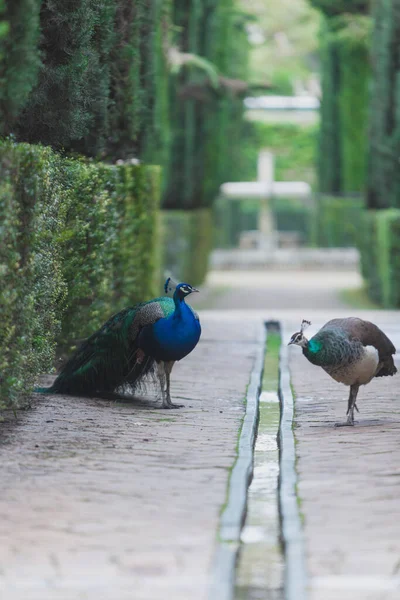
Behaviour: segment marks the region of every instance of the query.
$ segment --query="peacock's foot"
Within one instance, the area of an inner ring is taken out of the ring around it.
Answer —
[[[177,404],[170,402],[163,402],[162,406],[160,407],[163,409],[175,409],[182,408],[186,405],[181,404]]]

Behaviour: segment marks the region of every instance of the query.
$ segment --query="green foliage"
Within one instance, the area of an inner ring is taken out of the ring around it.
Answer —
[[[72,2],[60,3],[53,0],[43,0],[40,15],[41,38],[38,49],[36,39],[30,60],[37,59],[39,50],[41,63],[38,80],[31,93],[18,104],[19,117],[14,126],[18,139],[42,143],[91,156],[116,159],[136,157],[161,163],[166,162],[169,139],[168,108],[168,89],[169,77],[166,58],[166,39],[169,26],[169,3],[158,0],[76,0]],[[21,80],[30,91],[32,84],[23,71],[19,70]],[[40,4],[40,0],[18,0],[19,4]],[[10,72],[14,73],[16,60],[12,54]],[[38,20],[31,19],[32,27],[39,24]],[[8,81],[10,77],[6,72],[3,77]],[[18,16],[17,25],[22,21]]]
[[[315,143],[318,130],[316,126],[259,122],[255,121],[245,121],[243,128],[243,134],[240,146],[241,156],[229,176],[229,181],[253,181],[257,179],[257,161],[259,151],[263,148],[270,148],[274,155],[274,172],[276,181],[291,181],[302,180],[315,185]],[[256,229],[259,210],[259,202],[251,200],[232,201],[219,197],[214,208],[214,244],[218,247],[232,247],[238,244],[240,232]],[[280,231],[300,231],[305,243],[309,243],[311,227],[311,208],[291,199],[275,198],[272,203],[276,224]]]
[[[175,51],[172,55],[173,75],[170,98],[172,131],[171,148],[166,174],[166,183],[163,207],[170,209],[207,207],[213,202],[219,186],[228,176],[237,160],[238,147],[235,143],[241,131],[243,108],[243,93],[246,87],[243,81],[238,81],[244,74],[247,57],[247,41],[243,17],[235,13],[235,0],[212,1],[207,4],[198,0],[176,0],[172,17],[176,29]]]
[[[8,0],[0,3],[1,16],[5,20],[0,22],[0,134],[7,134],[12,131],[19,113],[25,104],[31,91],[37,80],[37,75],[40,63],[38,47],[39,33],[39,22],[40,0]]]
[[[65,347],[89,335],[111,314],[122,307],[154,296],[157,273],[157,221],[159,190],[159,168],[127,164],[113,166],[61,158],[48,148],[6,141],[0,144],[0,272],[2,276],[0,295],[0,386],[3,405],[17,406],[38,375],[52,368],[57,339]]]
[[[232,248],[238,245],[240,238],[240,234],[244,231],[254,230],[258,228],[258,220],[260,205],[258,201],[250,200],[231,200],[219,198],[213,207],[214,237],[214,246],[218,248]],[[299,232],[302,243],[310,245],[313,221],[313,211],[312,206],[303,204],[300,200],[285,198],[273,198],[271,202],[271,208],[276,228],[280,232]]]
[[[364,15],[343,15],[323,20],[321,34],[322,89],[319,165],[319,190],[324,193],[342,194],[360,192],[364,188],[366,172],[367,137],[370,74],[369,47],[371,19]]]
[[[322,11],[329,17],[340,15],[344,13],[368,13],[369,10],[370,0],[310,0],[312,5]]]
[[[311,238],[313,211],[312,205],[304,204],[300,201],[294,199],[276,198],[272,200],[272,208],[277,230],[284,232],[298,232],[302,242],[306,245],[310,244]]]
[[[162,220],[163,278],[170,275],[181,281],[185,281],[193,285],[200,285],[204,280],[207,272],[209,255],[212,244],[212,217],[210,209],[200,209],[193,211],[162,211]]]
[[[248,14],[248,28],[250,40],[250,50],[248,79],[251,85],[255,90],[260,89],[262,93],[269,93],[289,95],[295,94],[297,86],[307,89],[311,86],[317,75],[318,67],[317,55],[319,18],[318,12],[312,8],[308,0],[282,0],[275,2],[240,0],[243,11]]]
[[[118,0],[115,20],[116,38],[110,61],[112,70],[110,122],[107,153],[115,158],[142,156],[164,163],[166,159],[165,153],[169,139],[167,109],[168,77],[164,47],[166,32],[169,26],[169,4],[158,0]]]
[[[61,162],[49,149],[31,147],[26,144],[18,145],[2,142],[0,148],[1,195],[0,200],[1,223],[0,268],[2,275],[1,297],[0,340],[1,353],[0,362],[0,391],[1,403],[16,406],[18,398],[22,397],[32,384],[36,375],[51,368],[55,347],[55,338],[59,332],[61,314],[65,303],[66,287],[62,277],[60,248],[57,244],[57,238],[64,224],[65,214],[62,190],[56,176]]]
[[[161,180],[161,169],[157,166],[138,166],[126,164],[117,166],[118,184],[113,192],[118,212],[117,237],[118,242],[116,255],[114,261],[114,284],[115,294],[114,303],[117,309],[159,295],[159,264],[160,240],[159,207]]]
[[[93,67],[97,62],[93,40],[96,17],[95,0],[73,0],[72,2],[60,3],[53,0],[43,0],[40,16],[41,38],[39,47],[42,58],[42,62],[38,84],[32,92],[18,123],[17,131],[19,138],[32,142],[39,142],[57,147],[71,148],[74,141],[80,141],[88,134],[97,90],[91,87],[94,78]]]
[[[328,20],[323,20],[321,27],[321,48],[320,52],[322,71],[321,77],[322,85],[322,95],[320,111],[321,118],[318,160],[318,168],[319,190],[323,193],[339,194],[342,189],[342,165],[341,124],[339,102],[340,78],[340,59],[337,45],[329,34],[329,24]]]
[[[362,272],[367,284],[368,293],[371,299],[386,308],[400,308],[400,209],[389,209],[376,211],[366,211],[364,222],[365,233],[360,240],[360,248],[362,260]]]
[[[319,195],[317,198],[313,237],[313,243],[318,246],[323,247],[353,247],[358,245],[359,239],[363,233],[363,228],[359,227],[363,219],[364,209],[364,204],[363,199],[347,197],[343,198]]]
[[[314,125],[301,125],[286,123],[269,123],[254,121],[245,121],[240,146],[241,156],[234,168],[229,174],[229,181],[251,181],[257,179],[257,161],[259,151],[263,148],[271,149],[274,155],[275,180],[280,181],[288,181],[301,180],[315,186],[315,148],[318,131],[318,127]]]
[[[373,15],[374,19],[372,54],[373,76],[372,80],[368,172],[367,203],[370,208],[381,208],[400,207],[400,175],[398,159],[400,152],[400,67],[398,61],[398,49],[400,42],[400,6],[398,2],[391,2],[383,1],[374,3]]]

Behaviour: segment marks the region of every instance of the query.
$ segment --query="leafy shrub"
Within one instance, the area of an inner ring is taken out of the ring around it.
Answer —
[[[0,389],[3,405],[17,406],[29,390],[38,374],[52,369],[57,340],[65,347],[90,334],[111,314],[121,307],[155,295],[157,244],[157,221],[159,190],[159,168],[124,164],[114,166],[60,157],[48,148],[6,141],[0,143],[0,270],[2,281],[0,292]]]

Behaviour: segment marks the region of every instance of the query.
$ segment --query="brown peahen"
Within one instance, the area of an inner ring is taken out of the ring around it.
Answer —
[[[165,284],[165,293],[174,297],[160,297],[125,309],[111,317],[103,326],[78,348],[65,365],[50,388],[36,388],[36,392],[52,394],[91,395],[108,393],[126,388],[132,393],[143,384],[145,377],[156,370],[161,388],[163,408],[178,408],[183,405],[172,404],[170,396],[170,374],[175,361],[181,360],[195,348],[201,335],[201,328],[198,316],[192,308],[185,302],[185,298],[198,290],[187,283],[175,284],[169,277]]]
[[[300,346],[307,359],[315,365],[320,366],[334,379],[350,387],[347,412],[348,418],[346,422],[335,424],[339,426],[346,425],[354,426],[354,409],[358,410],[356,403],[359,386],[368,384],[374,377],[391,376],[397,372],[393,358],[396,350],[390,339],[373,323],[357,318],[334,319],[329,321],[309,340],[305,337],[303,332],[312,323],[303,320],[299,332],[293,334],[289,343]]]

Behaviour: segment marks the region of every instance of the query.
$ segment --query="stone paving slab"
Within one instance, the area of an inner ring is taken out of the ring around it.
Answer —
[[[260,318],[247,318],[244,327],[236,317],[222,319],[218,313],[207,313],[202,318],[203,336],[197,349],[174,368],[172,379],[172,397],[186,404],[184,410],[160,411],[154,397],[123,402],[56,396],[42,396],[31,410],[19,414],[17,422],[10,418],[0,426],[0,597],[6,600],[97,600],[108,599],[155,600],[169,598],[176,600],[202,600],[206,598],[215,547],[220,511],[225,501],[229,472],[235,461],[237,440],[244,409],[244,398],[258,347]]]
[[[295,397],[295,430],[300,508],[303,517],[310,600],[396,600],[400,598],[400,397],[399,392],[400,376],[380,378],[361,388],[357,403],[361,412],[356,417],[358,424],[353,428],[335,428],[333,423],[344,420],[347,407],[348,388],[335,382],[321,369],[310,364],[303,356],[299,348],[290,347],[290,368]],[[368,312],[367,317],[383,329],[400,349],[400,313]],[[285,320],[285,337],[298,329],[298,321],[291,318]],[[307,331],[310,337],[329,319],[320,315],[314,320],[312,329]],[[400,372],[400,355],[396,361]]]

